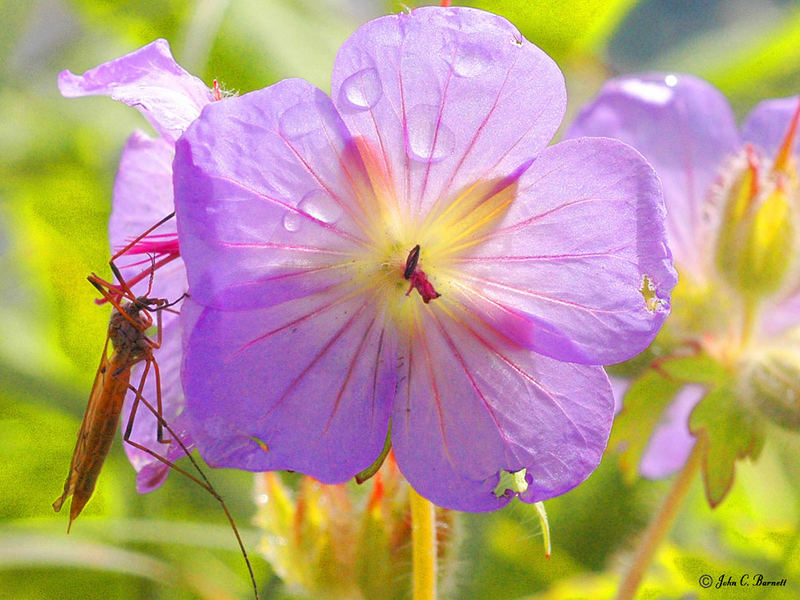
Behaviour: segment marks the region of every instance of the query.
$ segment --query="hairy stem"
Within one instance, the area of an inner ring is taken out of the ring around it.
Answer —
[[[702,443],[698,440],[682,470],[673,483],[659,510],[654,516],[638,545],[634,557],[619,589],[616,600],[632,600],[658,548],[665,538],[671,528],[674,519],[682,505],[701,464],[701,449]]]
[[[436,538],[436,519],[435,506],[412,489],[410,491],[410,501],[412,525],[412,576],[413,600],[435,600],[437,595],[436,590],[436,561],[437,557]]]

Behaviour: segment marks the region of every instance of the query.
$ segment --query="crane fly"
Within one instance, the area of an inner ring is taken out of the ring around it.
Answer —
[[[161,346],[162,313],[181,301],[185,295],[171,302],[166,299],[150,298],[156,263],[152,256],[148,289],[145,295],[136,297],[115,262],[135,244],[175,215],[171,213],[146,231],[111,258],[109,265],[119,284],[109,283],[93,273],[88,277],[89,281],[113,307],[104,348],[81,425],[62,495],[52,505],[57,513],[66,500],[72,495],[67,533],[90,498],[117,431],[125,398],[129,390],[135,393],[123,438],[125,442],[146,453],[192,480],[212,495],[220,504],[231,525],[247,566],[256,600],[259,596],[254,574],[242,540],[234,521],[222,497],[218,494],[181,439],[163,418],[160,373],[153,352]],[[144,405],[157,419],[157,440],[162,443],[177,442],[200,475],[199,479],[151,449],[131,439],[135,415],[140,404]],[[151,369],[155,378],[156,400],[155,406],[142,395],[144,386]],[[132,368],[142,361],[145,366],[137,387],[130,384]],[[148,337],[147,332],[154,324],[153,314],[155,314],[156,338]],[[172,439],[164,439],[164,429]]]

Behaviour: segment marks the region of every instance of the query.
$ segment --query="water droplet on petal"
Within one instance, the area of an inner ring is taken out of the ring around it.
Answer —
[[[382,96],[382,88],[379,76],[376,70],[372,68],[368,68],[357,72],[349,77],[342,83],[341,92],[349,104],[358,109],[362,110],[366,110],[374,107]]]
[[[304,212],[314,218],[326,223],[334,223],[342,216],[343,211],[340,205],[336,200],[323,190],[314,190],[305,196],[298,205],[298,209]]]
[[[301,226],[303,217],[293,212],[289,212],[284,216],[283,223],[286,230],[290,232],[294,232],[298,230]]]
[[[670,74],[665,77],[665,84],[669,87],[674,87],[676,86],[678,82],[678,78],[674,75]]]
[[[311,103],[301,103],[292,106],[282,113],[279,118],[279,128],[281,133],[288,138],[298,138],[318,130],[322,127],[322,120],[316,107]]]
[[[487,69],[492,59],[485,49],[479,46],[466,46],[459,49],[458,54],[453,58],[452,66],[454,73],[462,77],[473,77],[478,75]]]
[[[408,143],[408,153],[410,157],[417,160],[435,162],[444,159],[453,152],[455,145],[455,135],[446,125],[440,122],[439,107],[432,105],[417,105],[409,110],[407,115]]]

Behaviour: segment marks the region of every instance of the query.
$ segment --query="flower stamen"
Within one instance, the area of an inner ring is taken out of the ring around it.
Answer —
[[[434,288],[427,278],[426,274],[422,270],[418,268],[418,264],[420,252],[420,246],[418,243],[410,252],[407,259],[403,275],[403,278],[410,281],[410,286],[405,295],[408,296],[416,288],[422,297],[424,303],[427,304],[432,300],[442,296]]]

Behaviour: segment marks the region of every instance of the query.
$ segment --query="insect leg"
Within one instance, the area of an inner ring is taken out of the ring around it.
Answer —
[[[156,380],[156,391],[157,401],[156,405],[157,409],[157,418],[158,422],[157,427],[157,441],[160,443],[169,443],[170,440],[165,440],[163,434],[163,428],[162,424],[163,420],[163,412],[161,386],[160,370],[155,360],[152,360],[147,363],[152,364]],[[160,320],[160,312],[159,315],[159,338],[161,337]]]
[[[94,273],[87,277],[87,279],[112,306],[130,323],[139,330],[140,325],[123,309],[120,302],[110,290],[119,290],[121,289],[105,281]]]
[[[126,442],[129,440],[131,434],[135,416],[137,411],[140,399],[143,398],[142,393],[151,364],[151,360],[146,360],[144,370],[140,379],[138,389],[130,385],[128,387],[135,392],[135,397],[132,404],[123,438]]]
[[[245,547],[237,527],[223,499],[217,492],[179,436],[174,431],[158,412],[133,386],[128,386],[137,393],[137,400],[142,402],[155,416],[172,437],[177,442],[201,477],[202,481],[166,458],[145,446],[129,439],[129,431],[124,437],[124,441],[150,455],[172,469],[187,477],[209,492],[220,504],[234,532],[238,545],[246,563],[253,588],[255,599],[259,600],[259,595],[254,573]],[[127,429],[131,428],[130,423]]]

